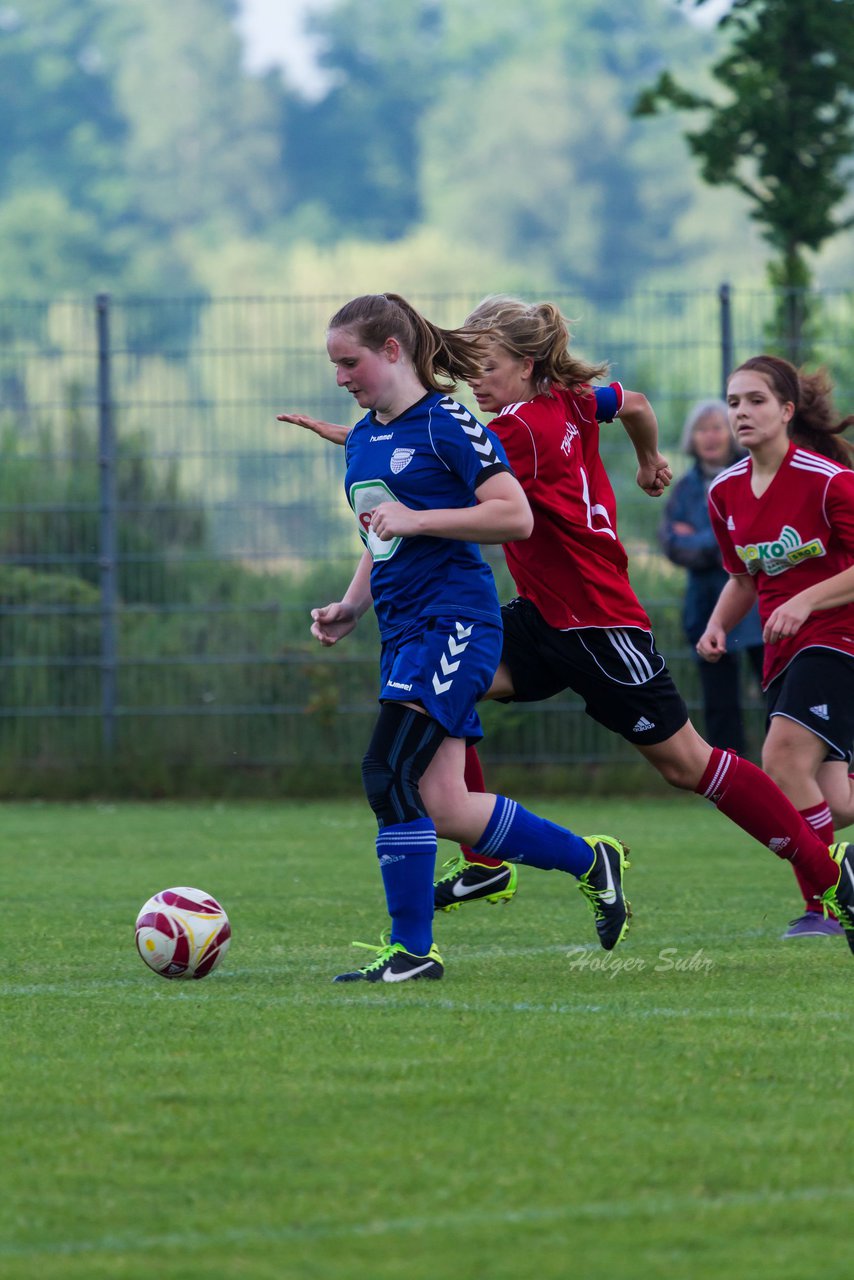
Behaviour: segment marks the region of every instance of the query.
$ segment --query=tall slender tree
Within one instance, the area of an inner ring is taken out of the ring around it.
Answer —
[[[786,349],[795,359],[803,357],[806,292],[812,280],[807,254],[854,224],[854,216],[845,211],[854,154],[854,0],[737,0],[718,18],[718,26],[732,35],[727,51],[711,70],[724,95],[706,96],[684,87],[666,70],[638,97],[634,109],[636,115],[653,114],[663,107],[703,113],[703,125],[685,134],[706,183],[733,185],[749,199],[750,213],[775,253],[767,267],[771,283],[782,292],[779,319]],[[695,8],[708,0],[691,0]]]

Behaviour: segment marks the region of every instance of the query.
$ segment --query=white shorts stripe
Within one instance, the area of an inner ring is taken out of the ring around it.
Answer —
[[[607,633],[610,641],[615,649],[621,656],[631,677],[628,683],[641,684],[645,683],[655,674],[648,659],[633,643],[629,632],[622,629],[609,629]]]

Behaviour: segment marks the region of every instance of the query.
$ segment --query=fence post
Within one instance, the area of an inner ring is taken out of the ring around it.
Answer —
[[[98,369],[99,479],[99,562],[101,601],[101,708],[102,746],[105,759],[110,760],[114,751],[116,732],[116,642],[117,564],[116,461],[116,445],[111,386],[110,315],[110,295],[98,293],[96,302]]]
[[[734,364],[731,299],[731,286],[727,283],[722,283],[719,287],[718,295],[719,299],[719,321],[721,368],[721,398],[725,400],[727,381]]]

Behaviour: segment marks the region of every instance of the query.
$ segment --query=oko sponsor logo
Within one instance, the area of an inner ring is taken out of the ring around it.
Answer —
[[[776,540],[756,544],[736,545],[736,553],[751,574],[762,572],[772,576],[783,572],[807,559],[816,558],[826,555],[826,548],[819,537],[805,542],[797,530],[786,524]]]

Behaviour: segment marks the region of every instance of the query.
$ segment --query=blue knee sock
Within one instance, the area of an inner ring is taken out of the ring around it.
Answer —
[[[484,833],[473,848],[476,853],[548,870],[559,869],[578,877],[590,869],[596,854],[583,839],[572,832],[530,812],[509,798],[497,796],[495,806]]]
[[[376,845],[392,926],[390,942],[401,944],[411,955],[426,956],[432,944],[432,923],[434,908],[434,894],[433,885],[437,847],[435,826],[429,817],[406,823],[386,825],[378,832]]]

